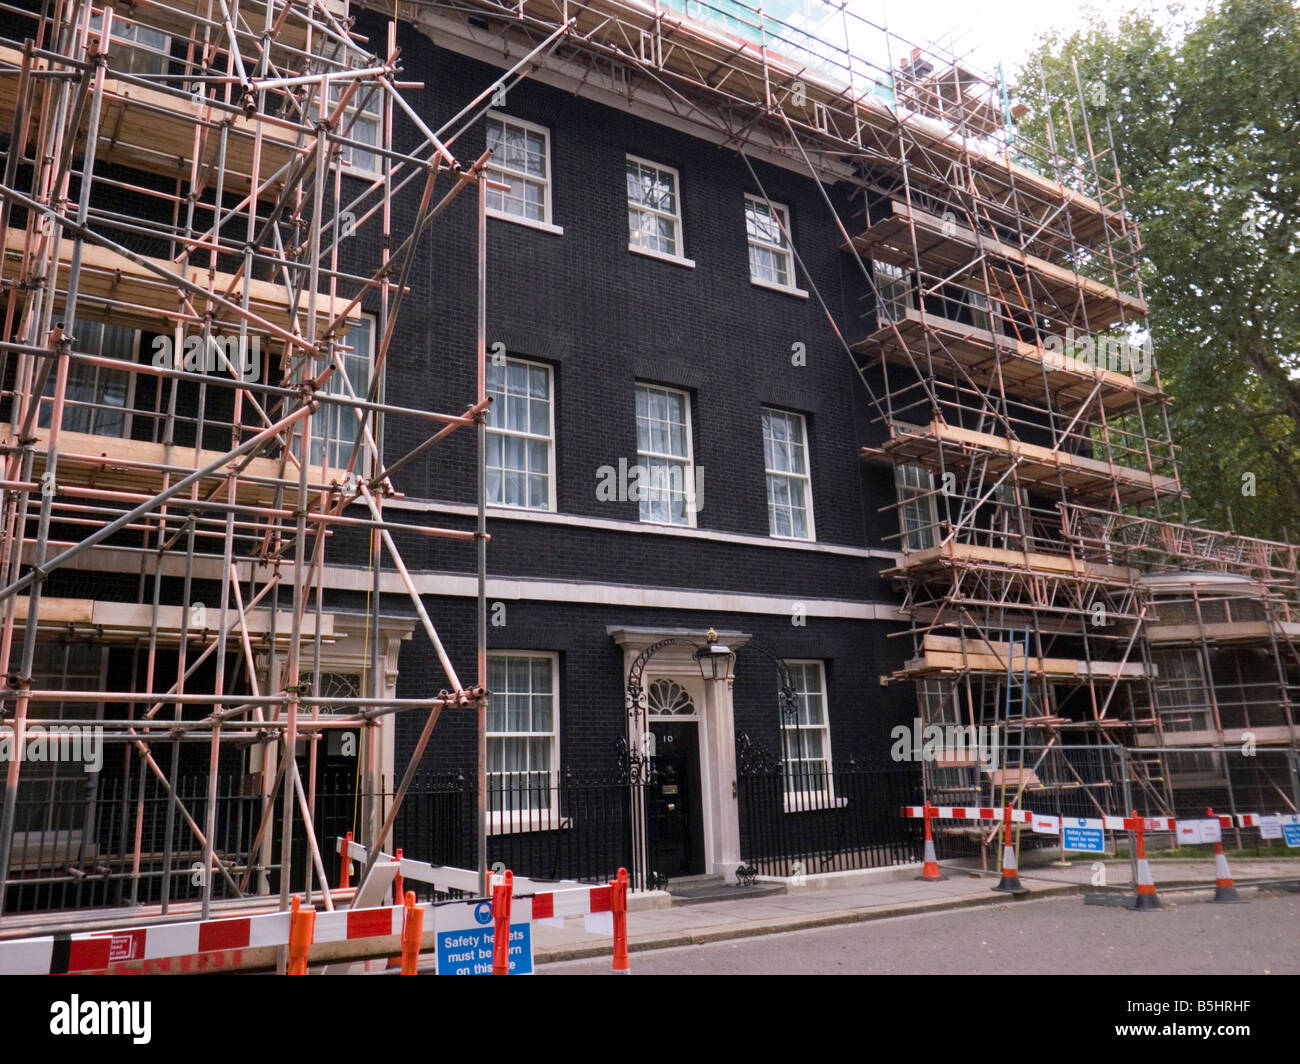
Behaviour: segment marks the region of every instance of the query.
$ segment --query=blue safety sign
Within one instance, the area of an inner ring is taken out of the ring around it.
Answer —
[[[1102,819],[1062,817],[1061,821],[1063,849],[1069,851],[1105,853],[1104,825]]]
[[[1283,837],[1288,847],[1293,848],[1300,847],[1300,814],[1282,814],[1280,818]]]
[[[491,902],[484,900],[473,900],[435,906],[436,951],[438,975],[491,975],[495,934]],[[515,899],[513,917],[524,916],[524,921],[510,924],[509,975],[533,974],[533,953],[530,922],[531,906],[523,899]]]

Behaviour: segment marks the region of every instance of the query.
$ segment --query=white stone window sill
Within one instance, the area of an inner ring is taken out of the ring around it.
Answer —
[[[556,509],[552,504],[545,507],[532,507],[488,502],[485,506],[487,516],[495,516],[494,511],[500,511],[499,516],[514,516],[522,514],[556,514]]]
[[[567,830],[572,827],[572,818],[560,817],[556,809],[505,814],[488,813],[487,834],[492,836],[533,832]]]
[[[644,526],[648,526],[653,528],[672,529],[692,529],[696,528],[694,521],[687,523],[676,523],[670,522],[654,521],[642,518],[638,523]]]
[[[764,288],[797,298],[805,299],[809,298],[809,294],[806,290],[793,286],[782,285],[767,281],[755,278],[751,276],[751,284],[755,286]]]
[[[547,222],[543,222],[522,216],[507,213],[491,209],[487,209],[485,213],[489,217],[532,228],[555,235],[563,235],[563,228]]]
[[[379,168],[371,169],[359,168],[346,163],[341,163],[341,171],[344,176],[369,182],[374,182],[381,178],[382,172]]]
[[[820,792],[801,792],[796,794],[785,794],[783,800],[784,812],[792,814],[842,808],[848,805],[847,798],[837,797]]]
[[[694,269],[696,264],[694,260],[681,256],[674,256],[642,247],[629,243],[628,250],[631,252],[673,264]]]

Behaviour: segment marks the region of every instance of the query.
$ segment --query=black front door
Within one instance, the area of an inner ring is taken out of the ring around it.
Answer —
[[[652,763],[655,773],[647,794],[649,868],[670,879],[704,872],[704,860],[698,733],[698,725],[694,723],[652,720],[649,726],[654,739]]]

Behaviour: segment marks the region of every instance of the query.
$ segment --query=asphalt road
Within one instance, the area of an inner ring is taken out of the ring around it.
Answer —
[[[1116,908],[1088,906],[1078,897],[1032,900],[685,947],[631,953],[632,974],[1270,974],[1300,974],[1300,895],[1245,892],[1249,905],[1210,905],[1208,893],[1163,896],[1164,911],[1139,914]],[[554,963],[540,967],[542,974],[606,974],[608,959]]]

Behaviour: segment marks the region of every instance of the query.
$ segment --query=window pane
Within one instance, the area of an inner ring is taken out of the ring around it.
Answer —
[[[546,509],[549,505],[549,486],[545,477],[530,475],[528,479],[528,507],[535,509]]]
[[[534,474],[546,474],[548,470],[548,445],[545,440],[526,440],[527,447],[528,471]]]
[[[628,159],[626,181],[628,204],[629,242],[633,246],[672,256],[680,255],[680,211],[675,175],[670,171]]]
[[[489,729],[499,733],[489,738],[489,801],[491,810],[502,812],[553,809],[552,771],[556,762],[554,696],[551,689],[552,660],[541,655],[489,655],[489,678],[493,699],[489,711]]]
[[[514,505],[544,510],[550,506],[551,429],[550,372],[545,366],[508,359],[505,365],[491,366],[486,383],[494,401],[489,410],[487,463],[491,501],[495,504]],[[495,478],[491,475],[495,467],[502,474]]]
[[[829,733],[827,723],[821,670],[816,663],[789,663],[790,676],[796,696],[796,720],[782,719],[783,747],[786,763],[786,791],[815,791],[830,796],[831,789]]]
[[[533,399],[529,405],[529,431],[535,434],[549,435],[550,427],[550,416],[549,403],[543,400]]]
[[[548,146],[545,134],[495,118],[487,121],[487,146],[494,151],[488,169],[489,176],[495,181],[509,186],[507,190],[489,189],[487,205],[492,210],[538,221],[546,221],[546,207],[549,179]]]
[[[810,538],[807,522],[807,515],[805,510],[801,509],[794,509],[791,513],[791,525],[792,523],[791,535],[795,538]]]
[[[549,692],[545,694],[534,694],[532,704],[532,731],[552,731],[552,697]]]
[[[683,394],[640,384],[637,389],[637,420],[638,464],[642,467],[640,510],[642,520],[664,523],[690,524],[686,498],[693,489],[693,475],[689,461],[682,461],[689,456],[689,442],[686,437],[686,398]]]
[[[545,367],[533,366],[529,370],[529,394],[536,399],[545,400],[549,398],[549,375]]]
[[[788,215],[782,208],[756,200],[747,198],[745,209],[751,276],[754,280],[789,287],[793,285],[793,258],[788,239]]]

